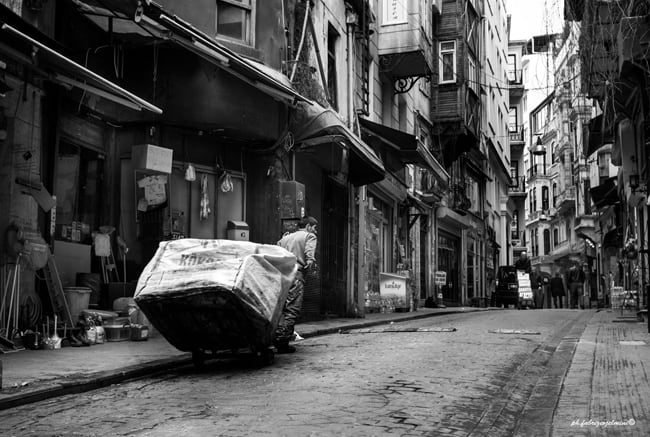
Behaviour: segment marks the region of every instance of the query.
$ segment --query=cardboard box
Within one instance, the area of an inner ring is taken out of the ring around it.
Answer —
[[[132,147],[132,154],[133,168],[136,170],[146,170],[169,174],[172,172],[173,151],[174,150],[148,144],[136,145]]]

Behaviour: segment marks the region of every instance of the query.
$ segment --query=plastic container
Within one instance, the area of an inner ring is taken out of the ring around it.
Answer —
[[[131,327],[128,325],[104,325],[104,329],[106,340],[110,342],[125,341],[130,340],[131,334]]]
[[[131,325],[130,328],[131,329],[130,333],[130,337],[131,341],[146,341],[148,338],[148,326],[142,325]]]
[[[65,287],[63,290],[65,295],[69,310],[71,314],[73,322],[77,322],[82,311],[89,308],[90,297],[92,290],[86,287]]]

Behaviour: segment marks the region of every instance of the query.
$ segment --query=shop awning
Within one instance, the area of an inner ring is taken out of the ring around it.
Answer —
[[[601,184],[590,189],[590,194],[593,201],[598,209],[615,204],[619,202],[617,181],[617,177],[612,177],[607,179]]]
[[[303,103],[298,105],[291,118],[290,129],[294,136],[295,145],[313,146],[337,143],[346,146],[351,152],[349,166],[349,181],[355,185],[364,185],[380,181],[385,177],[385,169],[381,160],[372,148],[352,132],[332,109],[326,109],[316,103],[309,105]]]
[[[138,2],[134,0],[73,0],[79,7],[80,12],[86,13],[91,20],[98,23],[97,16],[91,11],[101,9],[108,11],[121,19],[127,17],[133,20],[133,26],[123,23],[117,31],[113,26],[112,32],[117,32],[121,29],[124,33],[161,38],[171,41],[233,75],[264,93],[278,100],[293,103],[299,101],[310,103],[312,102],[301,95],[294,89],[286,76],[257,62],[249,61],[181,18],[164,10],[162,6],[152,2],[143,2],[142,7],[138,7]],[[106,29],[107,24],[98,24]]]
[[[469,228],[471,225],[469,218],[463,216],[459,214],[451,209],[447,207],[441,206],[436,209],[436,217],[440,220],[448,224],[456,227],[462,229]]]
[[[74,87],[130,108],[136,110],[147,110],[160,115],[163,110],[135,95],[100,75],[77,63],[58,50],[52,47],[52,44],[39,37],[39,32],[1,5],[0,16],[0,33],[2,44],[0,49],[18,62],[30,68],[37,74],[45,78],[68,88]]]
[[[587,148],[586,153],[588,157],[606,144],[614,143],[613,132],[610,130],[605,130],[603,115],[602,113],[590,120],[588,126],[583,126],[583,133],[587,134],[582,136],[587,139]]]
[[[389,154],[395,154],[402,164],[416,164],[435,172],[439,166],[431,153],[423,144],[419,142],[415,136],[362,118],[360,118],[362,136],[366,142],[382,148]]]

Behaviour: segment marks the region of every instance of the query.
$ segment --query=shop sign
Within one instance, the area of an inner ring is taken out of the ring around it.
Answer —
[[[439,286],[443,286],[446,285],[447,279],[446,275],[446,271],[437,271],[435,272],[434,281],[435,285]]]
[[[408,308],[410,304],[410,293],[407,292],[407,279],[405,276],[389,273],[380,272],[379,276],[380,282],[380,295],[381,299],[390,299],[396,308]]]

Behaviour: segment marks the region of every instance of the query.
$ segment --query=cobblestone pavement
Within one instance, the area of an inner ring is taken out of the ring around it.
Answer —
[[[594,311],[556,310],[517,311],[507,310],[438,317],[398,325],[413,328],[456,328],[456,332],[395,332],[338,334],[307,339],[298,343],[299,353],[277,356],[275,365],[259,368],[244,360],[209,361],[201,371],[189,368],[160,376],[118,385],[102,390],[63,397],[0,412],[0,435],[45,435],[212,436],[331,436],[459,436],[550,435],[554,413],[562,388],[562,382],[581,334]],[[568,419],[583,417],[557,414],[555,420],[565,424]],[[555,428],[559,432],[575,430],[563,425]],[[582,375],[580,366],[570,370]],[[569,412],[573,406],[569,405],[562,411]]]

